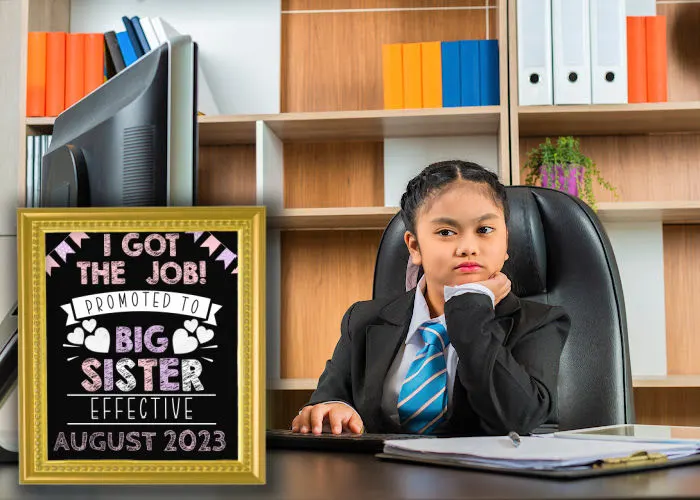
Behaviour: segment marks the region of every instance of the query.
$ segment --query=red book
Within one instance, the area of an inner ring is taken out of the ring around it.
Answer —
[[[78,33],[68,33],[66,41],[66,83],[65,106],[68,108],[84,96],[85,62],[85,35]]]
[[[104,35],[101,33],[90,33],[85,35],[85,56],[84,95],[86,95],[101,85],[104,81]]]
[[[51,32],[47,33],[46,52],[46,116],[58,116],[65,108],[65,90],[66,68],[66,32]]]
[[[645,18],[646,24],[646,45],[647,67],[647,102],[668,102],[668,93],[667,82],[668,78],[667,59],[667,21],[666,16],[650,16]]]
[[[628,103],[640,103],[647,102],[647,69],[646,46],[646,25],[645,18],[641,16],[627,16],[627,44],[628,66]]]
[[[31,116],[36,117],[45,116],[46,106],[46,50],[47,32],[29,32],[28,37],[27,83],[26,108],[26,116]]]

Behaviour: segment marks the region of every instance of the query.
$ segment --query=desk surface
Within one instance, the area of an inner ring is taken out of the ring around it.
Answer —
[[[239,498],[262,499],[305,499],[424,498],[544,499],[603,498],[683,498],[700,496],[700,466],[688,466],[648,472],[569,481],[557,481],[518,477],[492,473],[480,473],[447,468],[380,461],[369,455],[274,450],[267,453],[268,469],[267,484],[263,486],[59,486],[52,485],[29,486],[17,484],[17,465],[0,465],[0,499],[25,499],[68,498],[74,499],[151,498],[169,500],[198,498],[198,500]]]

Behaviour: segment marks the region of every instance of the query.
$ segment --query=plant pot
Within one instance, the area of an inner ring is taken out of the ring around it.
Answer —
[[[577,179],[582,179],[586,167],[579,165],[571,165],[567,174],[562,165],[555,165],[552,174],[548,173],[547,167],[543,166],[540,167],[540,174],[542,181],[542,186],[556,189],[556,177],[558,177],[560,186],[558,189],[574,196],[578,196],[578,188]]]

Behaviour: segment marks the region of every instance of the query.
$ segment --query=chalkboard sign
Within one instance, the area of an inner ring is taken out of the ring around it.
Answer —
[[[46,482],[57,469],[65,473],[66,482],[102,482],[106,476],[117,482],[141,481],[146,473],[155,482],[260,482],[264,470],[253,470],[255,452],[261,453],[260,427],[263,378],[261,374],[262,310],[261,296],[264,259],[264,207],[218,209],[197,207],[160,209],[64,210],[29,209],[20,211],[20,242],[23,276],[20,295],[22,379],[23,410],[21,444],[22,482]]]

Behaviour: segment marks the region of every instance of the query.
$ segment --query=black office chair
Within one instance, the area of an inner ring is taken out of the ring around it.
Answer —
[[[545,427],[567,429],[626,423],[634,423],[633,397],[625,309],[619,273],[610,242],[596,214],[581,200],[556,190],[529,186],[510,186],[506,189],[510,209],[508,261],[502,271],[511,279],[513,292],[522,298],[563,306],[571,317],[571,330],[561,358],[558,389],[558,406]],[[394,296],[406,291],[408,254],[403,238],[405,227],[398,213],[389,223],[381,239],[376,262],[373,289],[374,298]]]

